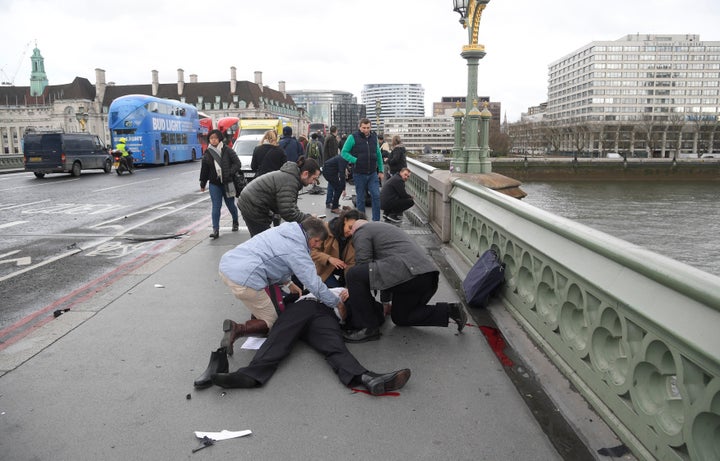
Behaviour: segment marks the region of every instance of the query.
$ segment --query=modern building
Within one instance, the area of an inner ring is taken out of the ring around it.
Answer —
[[[375,131],[383,132],[383,120],[391,118],[406,117],[425,117],[424,104],[424,88],[419,84],[365,84],[361,94],[362,103],[366,106],[367,116],[371,121]]]
[[[701,41],[699,35],[632,34],[613,41],[593,41],[550,64],[547,107],[543,117],[547,150],[602,155],[609,151],[630,155],[669,157],[720,151],[720,135],[716,135],[720,110],[720,41]]]
[[[36,47],[31,58],[32,66],[30,86],[0,86],[0,154],[21,154],[22,135],[29,128],[40,130],[61,130],[67,132],[89,131],[100,136],[107,144],[111,143],[106,114],[111,102],[118,97],[130,94],[142,94],[177,100],[194,105],[201,111],[215,119],[227,116],[236,116],[242,118],[279,118],[286,124],[307,132],[308,119],[304,110],[296,106],[292,98],[285,91],[285,83],[280,81],[278,91],[262,84],[262,72],[255,72],[255,82],[236,80],[236,67],[230,67],[230,80],[218,82],[198,82],[197,75],[191,74],[189,81],[185,81],[184,70],[178,69],[177,83],[160,83],[157,71],[151,71],[152,79],[149,84],[119,85],[106,82],[105,70],[95,69],[96,81],[94,85],[87,78],[77,77],[69,84],[49,85],[40,51]]]
[[[365,117],[365,106],[357,103],[357,99],[351,92],[332,90],[292,90],[287,92],[293,99],[298,108],[304,109],[312,123],[324,123],[329,126],[336,125],[339,133],[351,133],[356,129],[359,119]]]
[[[390,141],[393,135],[399,135],[408,151],[418,154],[427,153],[450,155],[454,142],[454,118],[447,116],[438,117],[398,117],[385,119],[383,123],[385,140]]]

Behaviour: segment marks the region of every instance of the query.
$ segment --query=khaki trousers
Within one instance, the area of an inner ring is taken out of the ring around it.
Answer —
[[[274,306],[270,298],[264,290],[258,291],[246,286],[239,285],[230,280],[221,271],[219,275],[224,284],[228,286],[235,297],[243,302],[243,303],[257,319],[264,320],[271,329],[277,318],[277,314]]]

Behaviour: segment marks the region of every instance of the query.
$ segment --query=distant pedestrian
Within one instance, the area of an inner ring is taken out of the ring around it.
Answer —
[[[330,128],[330,133],[325,140],[324,144],[323,149],[325,156],[325,161],[337,155],[339,146],[338,144],[337,127],[333,125]]]
[[[323,157],[322,146],[319,140],[319,137],[317,133],[311,133],[311,139],[306,149],[307,157],[314,159],[319,162],[317,163],[323,164]]]
[[[280,139],[278,144],[284,151],[288,161],[295,162],[302,156],[304,156],[305,152],[302,145],[293,135],[292,127],[287,126],[283,128],[283,135]]]
[[[392,149],[387,160],[389,170],[387,178],[398,173],[403,168],[407,168],[407,152],[405,147],[402,143],[402,141],[399,135],[394,135],[392,139],[391,148]]]
[[[202,158],[200,174],[200,191],[204,192],[208,181],[210,185],[210,194],[212,205],[211,219],[213,230],[209,237],[216,240],[219,236],[219,224],[223,200],[231,215],[233,222],[231,231],[239,231],[238,211],[235,202],[236,191],[232,177],[241,170],[241,162],[234,151],[222,143],[223,133],[216,129],[210,131],[208,137],[209,144]]]
[[[380,182],[383,176],[383,159],[377,137],[371,130],[371,120],[364,118],[359,121],[358,131],[349,136],[343,146],[341,156],[353,165],[353,176],[356,192],[356,207],[360,212],[365,212],[365,196],[369,191],[372,207],[372,221],[380,221]]]
[[[342,156],[337,155],[327,160],[323,166],[322,172],[323,176],[328,182],[326,198],[326,208],[330,208],[332,213],[340,213],[340,208],[339,203],[340,197],[345,195],[346,181],[346,170],[348,163]]]
[[[283,164],[287,162],[287,157],[283,149],[278,146],[277,133],[273,130],[268,130],[265,133],[258,146],[254,149],[250,168],[255,174],[255,178],[261,176],[266,173],[279,170]]]

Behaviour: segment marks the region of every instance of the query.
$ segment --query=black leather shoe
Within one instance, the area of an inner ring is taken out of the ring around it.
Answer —
[[[462,332],[463,328],[466,326],[467,320],[467,315],[461,303],[448,303],[449,311],[449,318],[456,322],[458,328],[458,332]]]
[[[373,395],[381,395],[387,392],[397,390],[403,387],[409,379],[411,375],[411,369],[402,369],[397,371],[385,374],[379,374],[371,372],[361,375],[361,382],[368,390]]]
[[[365,329],[354,330],[348,331],[343,333],[343,335],[345,342],[357,343],[376,340],[380,339],[380,333],[379,328],[363,328]]]
[[[222,347],[211,353],[210,361],[205,371],[194,382],[194,387],[200,389],[206,388],[212,385],[211,375],[215,373],[228,373],[229,367],[225,348]]]
[[[232,225],[232,231],[235,232],[239,230],[239,223],[238,221],[234,221]]]
[[[212,239],[216,239],[219,238],[219,229],[214,229],[212,233],[208,236]]]
[[[254,379],[237,371],[232,373],[218,373],[212,374],[211,379],[213,384],[226,388],[250,388],[259,387],[260,383]]]

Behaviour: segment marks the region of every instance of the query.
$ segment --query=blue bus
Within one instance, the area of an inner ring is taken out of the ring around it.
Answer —
[[[199,122],[198,111],[194,106],[173,100],[144,95],[127,95],[116,99],[110,104],[108,121],[113,149],[120,138],[125,138],[127,149],[132,152],[135,164],[154,165],[165,165],[178,162],[193,161],[202,157],[203,129]]]

